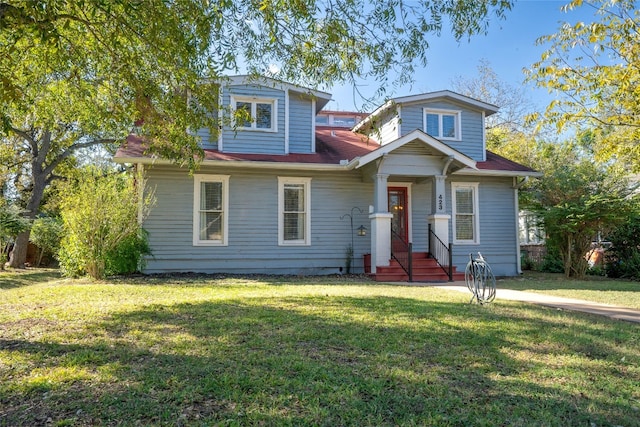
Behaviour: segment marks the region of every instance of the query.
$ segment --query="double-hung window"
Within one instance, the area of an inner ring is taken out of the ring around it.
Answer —
[[[479,224],[478,183],[451,183],[452,190],[453,228],[454,243],[459,244],[479,244]]]
[[[310,245],[310,209],[311,205],[310,200],[310,188],[311,178],[278,177],[279,209],[279,245]]]
[[[193,246],[226,246],[228,243],[228,237],[229,175],[194,175],[194,204],[193,227]]]
[[[460,111],[444,110],[424,109],[424,128],[426,133],[436,138],[447,140],[461,140],[460,119]]]
[[[271,132],[277,132],[277,99],[231,96],[231,102],[235,115],[236,123],[238,128],[246,130],[253,130]]]

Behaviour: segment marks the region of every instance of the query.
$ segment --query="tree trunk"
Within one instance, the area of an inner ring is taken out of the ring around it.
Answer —
[[[42,155],[39,156],[35,155],[31,162],[31,170],[33,187],[26,208],[25,218],[26,217],[33,221],[37,217],[47,184],[47,173],[43,167],[44,159]],[[18,235],[9,262],[10,267],[15,268],[24,268],[25,265],[30,234],[30,228],[28,230]]]
[[[26,260],[29,241],[30,233],[30,229],[19,234],[16,238],[14,246],[12,251],[10,255],[9,266],[13,268],[25,268],[25,264]]]

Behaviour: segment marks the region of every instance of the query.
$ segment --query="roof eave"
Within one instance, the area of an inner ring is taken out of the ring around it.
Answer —
[[[249,161],[245,160],[203,160],[200,164],[206,166],[213,166],[239,168],[264,169],[298,170],[301,169],[319,171],[335,171],[350,170],[354,168],[357,162],[356,158],[350,162],[345,164],[310,163],[290,162]],[[167,159],[143,157],[118,157],[113,159],[116,163],[144,164],[151,165],[175,165],[175,163]]]
[[[358,132],[376,117],[393,106],[395,101],[389,100],[379,107],[377,109],[355,125],[351,130],[354,132]]]
[[[533,177],[538,178],[543,176],[542,172],[532,171],[512,171],[498,170],[480,169],[476,169],[464,168],[452,173],[456,175],[483,176],[510,177]]]
[[[393,98],[392,100],[399,104],[404,103],[410,103],[441,98],[449,98],[483,110],[487,113],[487,116],[491,115],[499,111],[499,107],[495,105],[491,104],[448,90],[439,91]]]

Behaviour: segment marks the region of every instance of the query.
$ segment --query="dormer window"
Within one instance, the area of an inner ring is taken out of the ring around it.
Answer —
[[[444,140],[461,140],[460,119],[460,111],[444,110],[424,109],[424,129],[426,133],[436,138]]]
[[[277,132],[277,99],[231,96],[231,105],[235,111],[242,110],[246,111],[242,118],[237,118],[237,128],[244,130],[250,130],[272,132]]]

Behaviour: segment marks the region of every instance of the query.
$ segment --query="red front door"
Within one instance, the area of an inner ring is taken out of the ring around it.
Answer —
[[[408,206],[407,187],[388,187],[388,211],[393,214],[393,217],[391,223],[392,234],[395,233],[402,238],[405,242],[409,242],[408,235]]]

